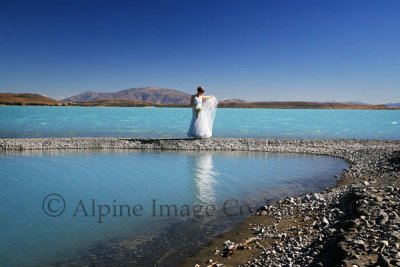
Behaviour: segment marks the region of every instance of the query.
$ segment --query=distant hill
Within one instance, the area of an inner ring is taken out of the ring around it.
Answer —
[[[369,105],[369,104],[364,102],[358,101],[353,101],[349,102],[344,102],[347,103],[358,105]]]
[[[239,102],[223,102],[219,104],[219,107],[232,108],[269,108],[292,109],[391,109],[383,104],[381,105],[359,104],[334,102],[330,103],[326,102],[313,102],[291,101],[285,101],[279,102],[244,102],[243,103]]]
[[[245,100],[233,98],[226,98],[221,101],[219,101],[219,103],[224,102],[237,102],[239,103],[248,102]]]
[[[400,107],[400,103],[388,103],[384,105],[388,106],[386,107]]]
[[[0,93],[0,104],[7,105],[58,105],[58,101],[55,100],[48,97],[37,94],[25,93],[19,93],[21,94],[13,93]]]
[[[172,89],[168,89],[151,87],[145,87],[143,88],[133,88],[120,91],[112,93],[102,93],[89,91],[81,94],[64,99],[62,102],[91,102],[109,100],[118,100],[141,101],[156,104],[190,104],[190,95],[186,93]]]
[[[358,101],[348,101],[344,102],[334,101],[325,101],[323,102],[318,102],[320,103],[335,104],[339,103],[340,104],[347,104],[362,105],[371,105],[369,104],[364,102]]]

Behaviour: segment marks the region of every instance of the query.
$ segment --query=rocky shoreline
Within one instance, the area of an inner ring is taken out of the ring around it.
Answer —
[[[112,138],[33,138],[31,139],[0,139],[0,150],[87,149],[146,149],[169,150],[235,150],[302,153],[326,155],[344,158],[349,162],[349,166],[343,173],[338,185],[322,192],[285,199],[272,204],[260,207],[257,213],[242,224],[241,234],[236,234],[234,230],[224,234],[223,239],[217,240],[186,260],[184,266],[371,266],[400,266],[400,141],[370,140],[295,140],[244,138],[216,138],[200,140],[184,139],[134,139]]]

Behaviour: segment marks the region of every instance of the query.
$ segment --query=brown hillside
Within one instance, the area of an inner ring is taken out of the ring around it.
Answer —
[[[12,93],[0,93],[0,104],[7,105],[58,105],[58,101],[38,94],[22,93],[18,94]]]

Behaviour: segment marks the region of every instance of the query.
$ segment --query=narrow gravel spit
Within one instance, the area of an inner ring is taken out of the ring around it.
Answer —
[[[280,200],[260,207],[252,217],[261,217],[270,218],[269,223],[251,223],[249,218],[248,228],[251,234],[243,240],[235,242],[227,239],[209,255],[203,253],[192,255],[184,262],[182,266],[232,266],[231,262],[236,256],[244,260],[235,266],[385,266],[400,266],[400,140],[358,140],[346,139],[324,140],[305,140],[242,138],[215,138],[198,140],[190,139],[139,139],[117,138],[31,138],[11,139],[0,139],[0,150],[89,149],[143,149],[166,150],[234,150],[318,154],[343,158],[348,161],[349,167],[344,170],[336,186],[323,191]]]

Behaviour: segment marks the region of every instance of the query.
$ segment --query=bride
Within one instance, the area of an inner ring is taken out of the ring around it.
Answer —
[[[205,96],[204,93],[205,91],[203,87],[199,86],[197,89],[197,94],[191,96],[192,115],[192,119],[190,125],[187,135],[190,137],[199,138],[208,138],[212,136],[212,129],[218,103],[217,99],[213,96]]]

